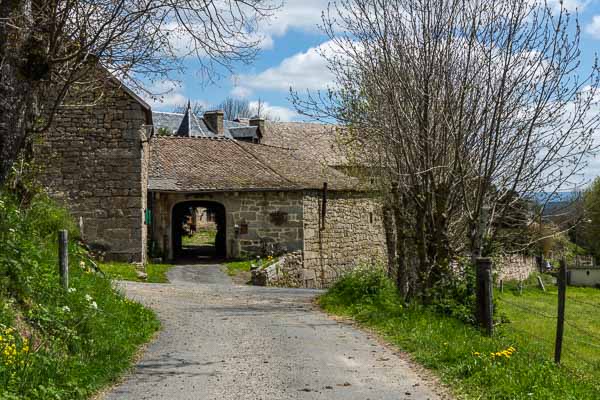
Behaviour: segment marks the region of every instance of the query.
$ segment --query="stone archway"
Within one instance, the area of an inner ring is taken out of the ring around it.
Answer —
[[[226,225],[226,215],[225,206],[218,202],[206,200],[190,200],[175,204],[172,209],[171,216],[171,243],[174,259],[182,257],[193,257],[207,260],[213,258],[225,258],[227,254]],[[199,244],[189,243],[185,243],[187,238],[194,235],[199,228],[199,218],[203,218],[197,213],[201,209],[206,216],[205,221],[215,226],[214,242],[212,244],[204,243]]]

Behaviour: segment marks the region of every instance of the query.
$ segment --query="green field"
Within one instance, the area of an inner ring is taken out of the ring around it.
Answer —
[[[185,246],[193,246],[214,245],[215,241],[216,233],[217,233],[216,229],[207,228],[205,229],[199,229],[194,235],[190,236],[184,235],[182,239],[182,244]]]
[[[540,352],[549,359],[553,359],[554,354],[557,308],[557,287],[546,285],[546,292],[534,287],[526,288],[520,296],[515,286],[506,288],[503,293],[495,292],[500,309],[508,318],[511,323],[500,325],[499,334],[509,334],[518,338],[519,342],[538,347]],[[588,376],[600,382],[600,290],[593,288],[568,287],[565,311],[565,321],[562,357],[562,364],[577,374]]]

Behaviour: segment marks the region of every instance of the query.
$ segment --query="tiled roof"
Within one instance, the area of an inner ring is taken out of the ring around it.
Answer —
[[[151,155],[149,177],[149,191],[173,191],[188,192],[211,191],[276,190],[320,189],[326,181],[330,190],[357,190],[358,182],[336,170],[299,157],[296,151],[269,146],[253,144],[227,139],[164,137],[153,137],[150,142]]]
[[[301,157],[313,160],[322,164],[332,166],[341,166],[349,164],[337,139],[336,126],[316,123],[296,122],[286,122],[266,121],[265,131],[261,139],[262,144],[288,148],[297,150]]]

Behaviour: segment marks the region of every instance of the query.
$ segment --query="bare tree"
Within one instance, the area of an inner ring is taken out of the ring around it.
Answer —
[[[69,95],[70,88],[74,85],[96,84],[101,74],[89,74],[102,69],[137,89],[144,90],[140,77],[150,80],[167,78],[171,73],[183,71],[183,58],[190,55],[198,57],[201,79],[212,79],[217,65],[229,70],[237,62],[247,62],[255,56],[260,38],[256,32],[258,22],[270,15],[277,5],[268,0],[95,0],[0,0],[0,184],[4,181],[16,157],[32,135],[49,128],[55,111]]]
[[[260,98],[255,102],[251,102],[245,99],[237,99],[228,97],[215,107],[216,108],[224,111],[224,115],[225,119],[233,120],[237,118],[250,118],[257,117],[269,120],[276,121],[279,119],[266,109],[265,104]]]
[[[228,97],[217,105],[216,108],[224,111],[224,118],[229,120],[233,120],[237,118],[249,118],[253,116],[253,114],[248,101],[243,99],[239,99]]]
[[[557,12],[541,1],[500,0],[340,0],[324,16],[324,26],[333,46],[323,53],[336,79],[335,86],[328,93],[292,95],[299,111],[317,118],[333,118],[346,127],[344,139],[357,161],[368,167],[365,171],[376,171],[393,210],[395,225],[395,263],[401,292],[406,296],[416,293],[426,297],[429,290],[449,278],[453,260],[467,254],[471,259],[491,253],[506,215],[524,215],[515,211],[540,191],[551,192],[572,183],[586,164],[586,159],[596,148],[593,137],[600,124],[600,114],[591,112],[598,103],[599,73],[596,62],[586,74],[580,64],[578,20],[561,7]]]
[[[204,104],[200,102],[192,102],[190,106],[193,114],[195,115],[199,118],[201,118],[203,114],[206,110]],[[186,104],[180,104],[182,105],[178,105],[173,108],[173,112],[182,114],[186,112],[188,105]]]

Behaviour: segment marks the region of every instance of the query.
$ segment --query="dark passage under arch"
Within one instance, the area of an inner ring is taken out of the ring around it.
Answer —
[[[217,202],[201,200],[194,200],[175,204],[172,213],[172,226],[173,250],[174,258],[194,258],[208,260],[214,258],[225,258],[227,253],[226,244],[226,220],[225,207]]]

